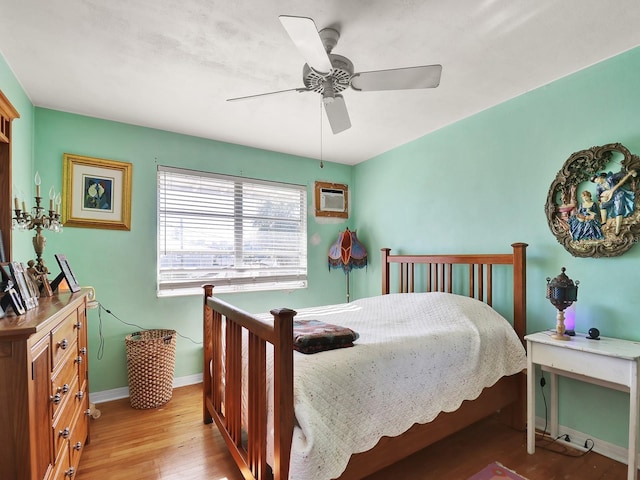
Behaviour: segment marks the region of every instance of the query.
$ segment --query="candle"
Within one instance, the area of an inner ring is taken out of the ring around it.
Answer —
[[[14,208],[15,210],[19,210],[19,201],[17,197],[18,196],[14,197]]]
[[[49,210],[52,211],[54,210],[54,205],[55,191],[53,186],[52,186],[49,191],[49,200],[50,198],[49,206]]]
[[[56,209],[56,214],[60,214],[61,195],[59,191],[56,195],[55,199]]]
[[[26,204],[23,200],[22,203],[22,209],[24,213],[25,211],[25,213],[27,212],[26,205]]]
[[[36,172],[34,180],[36,187],[36,197],[40,197],[40,189],[41,179],[38,172]]]

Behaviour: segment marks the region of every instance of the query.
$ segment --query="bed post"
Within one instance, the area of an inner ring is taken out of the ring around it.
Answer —
[[[520,339],[524,345],[524,337],[526,334],[526,247],[529,245],[520,242],[512,244],[513,250],[513,271],[514,279],[513,283],[514,293],[513,291],[514,299],[514,328]]]
[[[212,423],[213,419],[212,415],[208,408],[207,399],[212,390],[210,370],[210,364],[213,355],[212,346],[213,310],[207,305],[207,300],[213,293],[213,285],[204,285],[203,326],[203,341],[204,345],[203,360],[203,422],[206,424]]]
[[[526,334],[526,249],[528,245],[525,243],[519,242],[513,244],[513,280],[514,310],[513,315],[514,329],[524,346],[524,337]],[[527,372],[525,371],[515,375],[515,380],[517,383],[517,392],[518,396],[515,402],[505,411],[510,412],[509,424],[515,429],[521,431],[526,430],[526,382]]]
[[[274,480],[287,480],[289,476],[289,465],[294,424],[293,381],[293,318],[297,312],[286,308],[270,310],[274,320],[275,341],[274,352],[274,457],[273,471]]]
[[[390,253],[390,248],[381,248],[382,256],[382,294],[389,294],[390,284],[390,267],[388,261],[388,257]]]

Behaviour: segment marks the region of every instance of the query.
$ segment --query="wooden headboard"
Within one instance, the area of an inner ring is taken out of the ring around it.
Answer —
[[[521,341],[526,333],[526,247],[526,243],[512,243],[513,253],[509,254],[462,254],[446,255],[442,254],[424,255],[392,255],[389,248],[382,248],[382,294],[391,294],[391,273],[394,264],[398,273],[397,290],[401,293],[413,293],[416,289],[416,276],[423,278],[425,284],[421,291],[453,293],[455,275],[459,270],[454,269],[454,265],[467,265],[468,296],[482,301],[493,306],[493,266],[498,265],[513,265],[513,326]]]

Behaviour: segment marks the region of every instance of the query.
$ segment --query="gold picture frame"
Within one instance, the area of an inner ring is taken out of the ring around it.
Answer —
[[[63,157],[63,182],[62,221],[64,226],[126,230],[131,230],[131,216],[132,164],[124,162],[65,153]]]

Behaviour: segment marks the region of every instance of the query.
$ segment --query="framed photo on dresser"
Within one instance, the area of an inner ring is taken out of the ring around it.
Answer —
[[[0,319],[4,316],[8,308],[11,307],[16,315],[21,315],[25,313],[25,309],[23,305],[20,297],[18,293],[13,286],[13,282],[10,282],[4,290],[4,296],[0,298],[0,313],[1,311]]]
[[[57,277],[51,285],[52,291],[58,286],[60,281],[64,278],[68,284],[69,288],[72,292],[78,292],[81,288],[78,283],[69,263],[65,254],[55,254],[54,256],[56,259],[61,270],[61,274]]]
[[[33,288],[30,276],[29,275],[24,264],[17,262],[9,262],[9,266],[14,282],[15,287],[21,298],[24,306],[27,310],[31,310],[37,306],[39,302],[38,301],[39,293]]]
[[[20,315],[25,313],[25,305],[21,296],[16,286],[16,283],[11,266],[9,262],[0,262],[0,276],[2,280],[2,290],[5,294],[1,299],[2,308],[5,312],[10,305],[12,307],[16,315]]]

